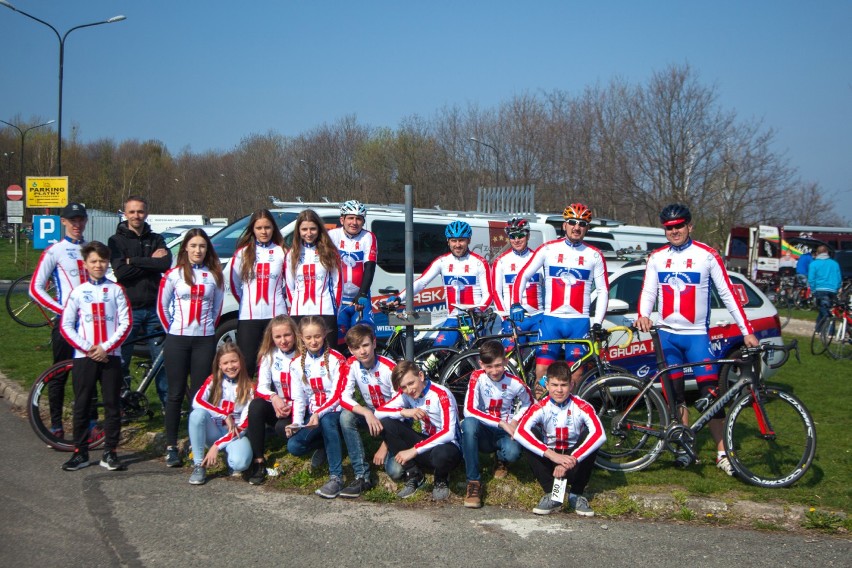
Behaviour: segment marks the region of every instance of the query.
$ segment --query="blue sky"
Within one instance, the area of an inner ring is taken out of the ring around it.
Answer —
[[[15,6],[53,24],[62,33],[71,27],[125,14],[127,21],[72,32],[66,41],[63,134],[77,124],[81,140],[159,139],[173,152],[233,149],[245,135],[274,131],[291,136],[351,114],[365,125],[396,127],[402,118],[414,114],[428,117],[445,105],[493,107],[515,95],[560,89],[573,93],[617,77],[640,83],[668,65],[689,63],[703,84],[717,86],[720,106],[777,130],[775,151],[784,152],[803,180],[814,181],[836,196],[839,213],[852,220],[852,2],[734,1],[467,1],[210,1],[9,0]],[[48,28],[0,6],[0,118],[57,118],[58,41]]]

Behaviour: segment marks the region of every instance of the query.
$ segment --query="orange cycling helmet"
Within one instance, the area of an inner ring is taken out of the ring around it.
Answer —
[[[563,217],[565,220],[572,219],[580,219],[591,223],[592,217],[592,213],[590,209],[583,204],[579,203],[572,203],[565,208],[563,212]]]

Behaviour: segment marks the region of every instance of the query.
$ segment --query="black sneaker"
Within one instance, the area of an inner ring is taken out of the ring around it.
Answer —
[[[263,484],[267,477],[266,466],[265,462],[258,463],[253,461],[250,467],[250,473],[248,476],[248,482],[252,485],[259,485]]]
[[[114,450],[109,450],[104,452],[102,458],[99,465],[111,471],[121,471],[126,470],[126,466],[120,461]]]
[[[415,494],[425,482],[425,477],[419,469],[416,468],[406,472],[406,480],[403,489],[397,493],[397,496],[401,498],[409,498],[415,495]]]
[[[370,490],[372,487],[372,483],[367,479],[357,478],[348,485],[340,492],[339,496],[345,498],[357,498],[364,492]]]
[[[166,448],[166,458],[165,462],[167,467],[179,467],[182,465],[182,461],[179,450],[176,446],[170,446]]]
[[[67,471],[74,471],[90,466],[88,452],[84,451],[75,451],[71,458],[61,465],[61,469]]]

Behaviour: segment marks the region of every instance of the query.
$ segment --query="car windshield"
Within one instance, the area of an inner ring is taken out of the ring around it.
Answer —
[[[247,215],[213,235],[211,238],[211,242],[218,255],[223,262],[231,258],[235,251],[237,242],[247,226],[251,216]],[[293,212],[281,212],[271,211],[279,230],[283,228],[295,220],[298,214]]]

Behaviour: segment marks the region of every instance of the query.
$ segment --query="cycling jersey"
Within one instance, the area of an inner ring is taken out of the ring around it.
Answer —
[[[326,359],[324,351],[316,355],[309,352],[292,360],[290,368],[291,384],[291,392],[293,399],[293,424],[300,425],[304,424],[306,410],[312,415],[316,414],[318,419],[330,412],[339,412],[339,396],[334,396],[340,387],[341,375],[346,362],[342,354],[333,349],[328,351],[328,368],[326,368]]]
[[[478,420],[486,425],[498,428],[501,421],[508,422],[520,419],[532,403],[532,394],[526,384],[519,377],[506,372],[499,381],[494,381],[481,369],[476,371],[471,375],[464,404],[464,417]]]
[[[360,295],[370,299],[370,293],[369,289],[372,282],[364,282],[365,272],[365,263],[377,261],[377,243],[375,235],[371,232],[363,229],[354,237],[348,234],[342,226],[329,231],[329,237],[338,249],[341,258],[342,302],[351,303]]]
[[[285,260],[286,288],[287,298],[291,306],[290,311],[290,316],[309,315],[335,315],[341,303],[342,285],[340,277],[339,265],[331,272],[327,271],[320,261],[316,246],[303,244],[301,255],[295,271],[292,270],[291,261],[292,250],[287,253]]]
[[[599,250],[584,243],[573,244],[567,239],[559,239],[545,243],[534,252],[532,257],[517,275],[513,292],[513,303],[522,303],[522,293],[537,272],[543,269],[544,279],[544,297],[543,314],[551,316],[565,318],[588,318],[593,287],[597,298],[596,308],[592,323],[602,323],[605,316],[608,303],[609,287],[605,260]]]
[[[563,453],[576,445],[583,438],[583,443],[576,447],[570,454],[580,461],[598,449],[606,440],[606,435],[593,407],[581,398],[571,395],[561,404],[557,404],[548,396],[532,406],[521,420],[513,438],[536,455],[543,456],[548,449]],[[539,432],[544,436],[541,440],[535,433]]]
[[[168,334],[186,336],[211,336],[215,334],[215,330],[221,311],[225,292],[216,282],[213,275],[206,266],[196,266],[192,267],[193,284],[186,284],[182,267],[174,267],[166,273],[161,281],[158,296],[158,317]]]
[[[392,384],[391,376],[395,363],[390,359],[377,355],[375,363],[371,369],[365,369],[357,359],[351,357],[347,360],[340,398],[341,406],[347,410],[351,411],[360,404],[354,399],[355,385],[360,391],[365,405],[372,411],[386,404],[395,394]]]
[[[513,302],[512,298],[514,285],[517,275],[533,255],[533,251],[528,248],[520,253],[511,248],[496,258],[493,264],[493,287],[495,307],[499,315],[504,317],[508,316]],[[520,295],[521,303],[529,315],[535,315],[542,312],[543,300],[543,273],[540,269],[531,275],[526,286],[524,293]]]
[[[638,317],[650,317],[656,303],[660,313],[659,324],[673,331],[688,334],[704,334],[708,331],[711,309],[710,282],[714,285],[719,296],[734,319],[743,335],[752,334],[753,330],[742,307],[734,296],[731,284],[722,260],[716,251],[705,244],[690,239],[679,247],[669,245],[656,250],[648,258],[639,304]]]
[[[255,397],[265,400],[270,400],[272,396],[276,394],[288,402],[292,402],[290,366],[297,354],[296,350],[286,353],[276,347],[273,352],[265,356],[261,361],[259,368],[257,384],[255,390]]]
[[[221,398],[217,406],[210,402],[214,378],[212,374],[205,381],[197,392],[192,405],[194,409],[202,409],[208,412],[217,426],[226,427],[226,420],[228,416],[232,417],[239,432],[244,431],[248,424],[248,411],[251,397],[243,404],[237,403],[237,381],[224,375],[221,382]],[[225,448],[227,444],[236,438],[231,432],[226,432],[224,436],[212,443],[220,450]]]
[[[415,408],[423,409],[427,416],[420,420],[421,433],[427,437],[413,446],[419,455],[442,444],[451,443],[458,447],[457,432],[458,423],[457,418],[458,413],[455,398],[446,388],[427,380],[424,390],[419,398],[414,399],[400,391],[385,405],[375,409],[375,415],[377,419],[388,418],[400,419],[400,410]]]
[[[449,252],[436,258],[413,284],[413,294],[415,295],[422,291],[433,278],[440,275],[445,289],[445,299],[448,311],[448,318],[456,317],[458,311],[454,305],[485,308],[492,302],[490,270],[484,258],[474,253],[469,252],[461,257],[456,257]],[[401,291],[399,300],[404,300],[406,296],[406,291]]]
[[[120,357],[120,347],[129,334],[132,326],[132,316],[123,287],[105,278],[95,281],[90,280],[71,291],[62,314],[60,331],[62,335],[75,350],[74,358],[84,358],[92,347],[101,345],[108,355]]]
[[[63,307],[71,291],[76,287],[86,282],[88,277],[80,251],[83,241],[75,241],[66,237],[60,241],[48,247],[42,254],[39,260],[30,283],[29,294],[39,305],[57,314],[62,314]],[[46,288],[50,279],[54,281],[55,298],[48,293]]]
[[[239,305],[239,320],[254,320],[270,319],[278,315],[287,314],[286,299],[284,292],[284,262],[286,253],[281,247],[270,241],[269,246],[256,242],[255,253],[254,278],[248,281],[242,281],[243,254],[246,247],[236,250],[230,265],[230,288]]]

